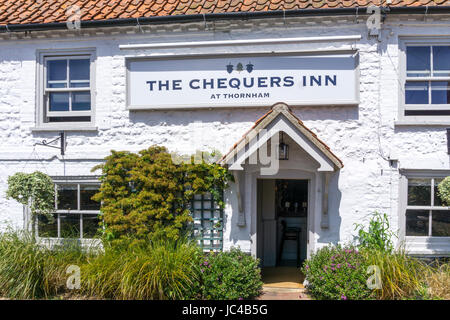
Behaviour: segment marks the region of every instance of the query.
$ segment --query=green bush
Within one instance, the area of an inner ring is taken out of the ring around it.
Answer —
[[[227,185],[228,180],[232,177],[226,169],[214,163],[210,164],[205,161],[196,161],[192,158],[190,163],[174,161],[175,156],[170,154],[164,147],[153,146],[136,154],[124,151],[119,152],[113,151],[104,164],[94,167],[93,170],[102,169],[101,185],[100,189],[93,199],[102,203],[102,223],[105,229],[106,238],[115,242],[128,241],[128,238],[133,238],[135,242],[145,242],[153,237],[165,237],[171,239],[178,239],[192,220],[189,208],[191,200],[195,194],[210,192],[219,205],[223,206],[223,202],[218,196]]]
[[[199,263],[202,253],[196,244],[182,239],[176,240],[154,240],[130,246],[120,245],[107,246],[104,252],[89,260],[81,269],[81,292],[85,295],[101,298],[116,299],[132,299],[136,300],[147,299],[189,299],[193,294],[194,286],[199,282]]]
[[[228,300],[247,299],[261,295],[262,285],[260,268],[258,266],[259,260],[252,257],[244,253],[237,248],[233,248],[229,251],[212,253],[206,257],[201,263],[200,267],[201,277],[200,288],[199,290],[200,294],[197,298],[219,300],[230,299]]]
[[[0,296],[16,299],[29,299],[46,298],[66,291],[66,285],[67,275],[65,274],[67,266],[71,264],[81,264],[84,260],[86,256],[76,244],[57,247],[52,250],[37,245],[30,234],[10,231],[0,234]]]
[[[438,195],[442,200],[445,205],[450,205],[450,176],[449,176],[444,179],[438,184]]]
[[[355,248],[351,246],[332,246],[330,245],[319,250],[314,254],[304,264],[302,269],[308,282],[307,288],[312,295],[317,299],[336,299],[341,300],[368,299],[373,298],[373,290],[369,289],[366,283],[368,278],[367,271],[368,264],[364,256]]]
[[[38,215],[40,216],[44,216],[52,222],[53,218],[52,214],[54,210],[55,189],[54,184],[50,176],[39,171],[31,173],[16,172],[16,173],[8,177],[8,188],[6,192],[6,199],[12,198],[18,202],[26,206],[29,205],[32,216]]]
[[[359,242],[359,246],[367,249],[380,251],[383,252],[392,252],[393,248],[392,237],[396,235],[391,231],[389,221],[387,214],[383,214],[375,212],[369,222],[368,228],[366,232],[365,226],[361,224],[355,224],[356,229],[358,230],[358,235],[357,239]]]

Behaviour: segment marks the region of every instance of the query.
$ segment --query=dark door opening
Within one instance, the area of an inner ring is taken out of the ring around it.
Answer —
[[[298,266],[306,259],[307,253],[307,240],[308,192],[308,180],[280,179],[259,179],[257,185],[257,215],[258,219],[257,226],[257,256],[261,259],[261,263],[263,267],[286,266]]]
[[[286,266],[300,266],[301,262],[306,259],[307,243],[307,224],[308,202],[308,180],[276,180],[275,187],[275,206],[277,225],[277,265]]]

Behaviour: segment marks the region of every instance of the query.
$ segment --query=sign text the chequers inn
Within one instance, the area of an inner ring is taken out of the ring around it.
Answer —
[[[128,105],[130,109],[163,108],[265,106],[282,101],[294,105],[357,104],[357,89],[356,64],[354,56],[349,54],[309,56],[263,56],[251,57],[179,59],[157,60],[136,59],[128,62]]]

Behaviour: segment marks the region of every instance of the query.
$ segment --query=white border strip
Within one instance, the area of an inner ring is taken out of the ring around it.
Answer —
[[[233,40],[205,41],[183,42],[162,43],[144,44],[135,44],[119,45],[119,50],[131,50],[146,49],[169,48],[192,47],[219,46],[218,45],[226,46],[233,45],[243,45],[266,44],[294,43],[303,42],[318,42],[341,41],[357,41],[361,40],[361,35],[351,35],[349,36],[339,36],[317,37],[306,37],[284,38],[255,39]]]

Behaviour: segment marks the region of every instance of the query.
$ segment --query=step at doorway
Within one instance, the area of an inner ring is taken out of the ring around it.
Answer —
[[[303,284],[305,277],[299,268],[287,266],[279,266],[275,267],[263,267],[262,272],[263,288],[275,288],[296,289],[300,289],[304,288]]]

